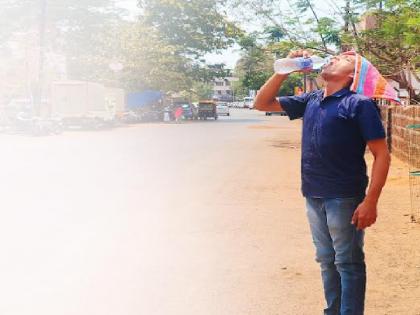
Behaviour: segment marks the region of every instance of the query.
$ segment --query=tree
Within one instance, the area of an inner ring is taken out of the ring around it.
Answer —
[[[335,53],[334,46],[338,41],[339,26],[337,19],[334,19],[334,14],[328,17],[324,17],[320,16],[313,0],[300,0],[281,2],[274,0],[230,0],[230,5],[237,10],[241,10],[240,16],[243,22],[252,17],[253,19],[257,18],[264,27],[266,32],[270,33],[269,38],[277,42],[286,41],[290,43],[296,48],[308,48],[325,53]]]
[[[213,95],[213,85],[210,83],[197,81],[193,83],[192,89],[193,95],[192,99],[195,101],[203,100],[207,99],[211,99]]]
[[[165,91],[178,91],[190,89],[192,85],[192,78],[189,74],[193,71],[193,66],[187,58],[175,53],[177,47],[175,47],[162,40],[159,33],[152,29],[146,27],[141,23],[131,23],[118,32],[119,43],[118,44],[119,58],[125,66],[124,70],[121,74],[121,79],[126,89],[130,91],[149,89],[153,89]]]
[[[103,63],[99,62],[109,55],[108,49],[111,45],[104,46],[106,35],[109,42],[112,38],[109,30],[114,30],[118,24],[122,22],[124,11],[117,7],[115,0],[95,0],[87,2],[82,0],[6,0],[2,2],[2,9],[0,15],[3,23],[7,26],[6,31],[1,28],[0,35],[2,39],[0,44],[7,50],[11,41],[18,42],[28,50],[30,54],[36,55],[39,49],[38,58],[34,61],[40,64],[38,77],[42,78],[43,66],[46,56],[53,53],[65,55],[67,62],[67,71],[70,78],[83,79],[97,77],[98,68],[94,68],[97,65],[103,68]]]
[[[249,90],[259,90],[260,88],[272,74],[272,65],[274,61],[273,57],[269,52],[264,50],[257,42],[256,34],[252,34],[244,37],[239,41],[242,47],[242,55],[238,62],[235,69],[235,75],[240,78],[241,85],[237,88],[241,89],[241,86]]]
[[[206,53],[225,48],[233,44],[240,31],[233,23],[228,21],[225,13],[221,9],[222,0],[196,0],[192,1],[174,0],[139,0],[139,4],[143,11],[141,19],[145,25],[149,25],[161,34],[163,40],[170,44],[178,47],[177,53],[187,56],[197,58]]]
[[[401,87],[408,89],[412,98],[420,99],[415,95],[412,83],[412,76],[418,78],[420,31],[420,2],[416,0],[344,0],[341,4],[331,1],[330,12],[322,12],[315,5],[315,0],[291,0],[284,2],[273,0],[246,0],[240,2],[241,6],[235,9],[244,9],[241,13],[245,20],[249,15],[260,17],[260,23],[267,29],[275,29],[281,37],[270,31],[266,38],[267,44],[266,48],[270,50],[278,57],[284,56],[287,50],[298,48],[312,48],[317,54],[328,53],[337,53],[351,49],[355,49],[370,59],[380,70],[384,75],[399,82]],[[375,27],[362,31],[357,23],[367,15],[373,17],[376,21]],[[238,5],[239,0],[230,0],[234,5]]]
[[[118,7],[117,0],[4,0],[0,14],[6,27],[0,30],[0,37],[7,47],[7,40],[16,38],[15,34],[26,34],[33,39],[31,45],[36,50],[39,46],[39,26],[42,21],[45,25],[45,49],[47,53],[54,52],[65,56],[68,79],[89,80],[110,85],[120,85],[128,90],[157,89],[164,91],[190,90],[194,81],[207,82],[220,73],[220,69],[208,67],[198,57],[208,52],[224,48],[231,44],[239,31],[233,23],[229,22],[219,6],[219,1],[146,0],[138,2],[142,7],[141,15],[135,22],[124,19],[125,12]],[[121,63],[125,67],[118,73],[114,73],[109,67],[110,63]],[[40,1],[46,4],[45,18],[41,19]]]
[[[419,54],[420,50],[420,2],[417,0],[387,0],[382,2],[380,9],[373,9],[364,14],[364,18],[371,18],[371,28],[359,31],[355,36],[346,39],[351,43],[358,46],[360,51],[373,62],[384,75],[400,83],[400,87],[404,88],[408,90],[411,98],[420,101],[420,96],[415,94],[411,78],[412,75],[417,76],[417,71],[420,60]]]
[[[238,95],[247,95],[250,90],[259,90],[264,83],[273,75],[273,65],[275,58],[273,51],[276,55],[276,57],[285,57],[288,53],[290,47],[281,45],[289,42],[278,42],[274,37],[274,43],[270,43],[266,46],[258,43],[258,34],[251,34],[248,36],[244,36],[240,41],[243,53],[235,68],[235,75],[239,77],[239,81],[235,87]],[[294,87],[302,87],[302,76],[299,74],[291,74],[283,84],[279,92],[279,95],[294,95]],[[275,29],[269,29],[269,35],[275,33],[277,38],[278,36]]]
[[[293,73],[288,76],[288,77],[283,83],[279,91],[278,95],[281,96],[290,96],[295,94],[295,87],[303,88],[302,77],[303,76],[297,73]]]

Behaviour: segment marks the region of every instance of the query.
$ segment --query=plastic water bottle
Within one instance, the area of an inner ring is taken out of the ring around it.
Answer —
[[[318,56],[313,55],[308,58],[303,57],[291,58],[285,58],[276,60],[274,64],[274,71],[279,74],[286,74],[290,73],[294,71],[307,70],[318,70],[328,62],[327,58],[323,58]]]

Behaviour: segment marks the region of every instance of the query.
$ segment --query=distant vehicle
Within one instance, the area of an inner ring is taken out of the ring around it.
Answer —
[[[265,115],[268,116],[276,115],[283,116],[287,116],[287,114],[284,110],[282,111],[270,112],[266,112]],[[279,100],[278,96],[277,98],[276,98],[278,102]]]
[[[230,113],[229,108],[227,104],[228,103],[217,103],[217,105],[216,110],[218,115],[223,115],[230,116]]]
[[[96,129],[111,126],[115,118],[118,105],[117,96],[107,104],[105,97],[105,87],[97,83],[82,81],[58,81],[52,83],[51,92],[51,98],[52,112],[63,120],[64,125],[70,128],[74,127],[91,128]]]
[[[230,105],[228,106],[235,108],[243,108],[244,106],[244,102],[242,101],[237,101],[230,103]]]
[[[142,121],[142,117],[141,116],[138,112],[132,111],[125,111],[127,112],[120,113],[118,116],[119,121],[120,121],[127,124],[132,124],[139,123]]]
[[[244,105],[243,107],[246,108],[252,109],[254,106],[254,98],[252,97],[245,97],[243,101]]]
[[[21,134],[36,136],[43,136],[60,134],[63,130],[63,126],[61,120],[57,118],[42,118],[33,116],[23,112],[22,112],[17,115],[12,128],[8,130],[14,133]]]
[[[27,98],[15,98],[10,101],[4,108],[3,106],[3,114],[9,115],[11,117],[15,117],[17,114],[22,112],[34,115],[35,107],[34,100]],[[44,98],[41,102],[41,114],[43,114],[48,107],[48,100]]]
[[[141,121],[144,122],[148,122],[163,121],[164,117],[164,111],[155,109],[151,109],[141,113]]]
[[[183,115],[183,119],[194,120],[198,119],[198,112],[197,108],[193,105],[189,103],[184,103],[180,104],[175,104],[175,107],[182,107],[183,112],[182,117]]]
[[[201,120],[205,120],[208,118],[212,118],[216,120],[218,119],[217,111],[216,107],[216,103],[213,101],[200,101],[198,105],[198,116]]]
[[[283,116],[287,116],[287,113],[284,111],[280,111],[278,112],[265,112],[265,115],[268,116],[276,115]]]

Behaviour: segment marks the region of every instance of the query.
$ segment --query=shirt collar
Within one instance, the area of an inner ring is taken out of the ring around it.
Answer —
[[[349,93],[350,93],[350,92],[349,88],[344,88],[336,92],[331,95],[327,96],[330,97],[337,97],[337,98],[345,95]],[[322,96],[324,92],[322,89]]]
[[[333,96],[338,97],[340,97],[345,95],[349,93],[350,93],[350,92],[349,88],[344,88],[340,90],[333,94]]]
[[[319,106],[324,107],[324,102],[325,102],[330,99],[337,99],[348,94],[353,93],[348,89],[350,88],[344,88],[324,98],[324,90],[322,89],[318,90],[319,104]]]

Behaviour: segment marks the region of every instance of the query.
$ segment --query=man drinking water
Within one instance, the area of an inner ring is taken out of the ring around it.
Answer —
[[[325,315],[359,315],[364,313],[364,306],[366,282],[366,271],[363,247],[364,229],[375,223],[377,216],[377,204],[388,173],[390,158],[378,108],[371,97],[381,97],[398,101],[395,91],[391,89],[381,75],[366,59],[355,53],[351,52],[336,56],[323,68],[321,75],[325,83],[325,88],[296,96],[276,98],[280,87],[287,78],[288,74],[274,74],[259,91],[255,101],[255,108],[262,111],[285,111],[291,119],[303,118],[301,174],[302,180],[302,192],[306,200],[307,214],[314,244],[316,249],[316,260],[320,264],[326,302]],[[374,158],[369,188],[366,164],[364,158],[366,144]],[[309,52],[302,50],[290,52],[289,58],[309,57]]]

